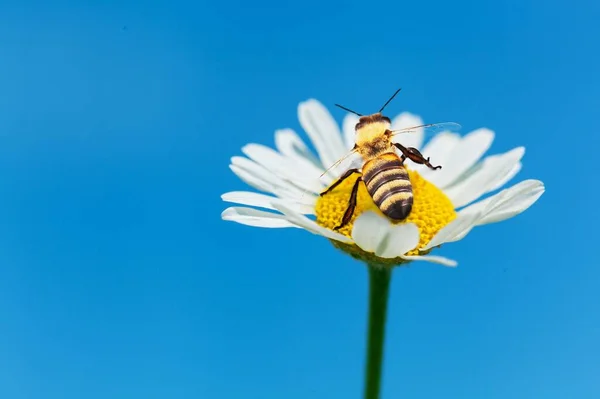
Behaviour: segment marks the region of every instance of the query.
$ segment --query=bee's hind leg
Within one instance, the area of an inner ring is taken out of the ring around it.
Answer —
[[[439,165],[434,167],[430,162],[430,158],[425,158],[416,148],[410,147],[407,148],[398,143],[394,143],[394,146],[399,149],[402,153],[401,162],[403,163],[406,158],[408,158],[412,161],[418,164],[424,164],[428,167],[433,170],[440,169],[443,167]]]
[[[342,218],[341,224],[334,228],[334,230],[338,230],[348,224],[352,217],[356,207],[359,184],[362,180],[362,177],[358,177],[353,186],[350,197],[349,201],[348,206]]]

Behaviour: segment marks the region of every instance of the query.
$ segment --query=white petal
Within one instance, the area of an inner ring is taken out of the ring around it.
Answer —
[[[502,187],[518,174],[522,168],[522,163],[518,162],[509,173],[505,176],[503,180],[498,181],[496,185],[495,185],[487,191],[491,192],[496,190]]]
[[[362,249],[383,258],[393,258],[403,255],[416,247],[419,240],[419,232],[417,226],[411,223],[394,225],[385,218],[371,211],[363,212],[355,221],[352,232],[352,236],[355,243]]]
[[[354,147],[355,143],[355,127],[359,120],[359,117],[353,114],[347,114],[343,120],[342,128],[344,136],[344,140],[346,145],[346,150],[350,150]]]
[[[440,256],[424,255],[418,255],[416,256],[402,256],[403,259],[413,261],[426,261],[450,267],[457,267],[457,262],[451,259],[444,257]]]
[[[431,161],[436,165],[445,165],[446,161],[450,156],[455,147],[457,146],[461,139],[459,134],[448,132],[440,132],[423,148],[422,153],[426,158],[430,157]],[[433,171],[424,165],[418,165],[410,162],[409,168],[416,170],[426,178],[427,178],[433,173],[438,173],[442,171],[440,170]]]
[[[257,227],[274,228],[280,228],[297,227],[297,226],[289,222],[284,215],[277,214],[258,210],[252,208],[236,207],[230,207],[223,211],[221,215],[223,220],[233,221],[245,225]]]
[[[252,173],[242,168],[235,165],[229,165],[230,169],[243,181],[247,184],[256,189],[265,192],[271,193],[275,193],[276,189],[273,185],[269,183],[258,177]]]
[[[352,237],[354,241],[359,247],[365,251],[374,253],[379,243],[384,235],[387,227],[383,220],[376,214],[370,211],[367,211],[358,216],[353,224]]]
[[[345,154],[346,150],[337,124],[331,115],[323,105],[316,100],[312,99],[300,103],[298,110],[298,115],[300,123],[312,141],[325,168],[329,167]]]
[[[231,158],[232,165],[229,166],[235,174],[247,183],[258,189],[276,194],[281,197],[288,198],[298,198],[308,194],[294,185],[290,182],[285,180],[249,159],[242,157],[235,156]]]
[[[265,192],[274,194],[281,198],[306,206],[314,206],[317,197],[313,193],[298,192],[287,190],[249,171],[236,165],[230,165],[230,169],[243,181],[252,187]]]
[[[417,226],[412,223],[407,223],[396,225],[390,223],[389,238],[381,243],[380,244],[375,253],[378,256],[384,258],[393,258],[401,256],[414,249],[419,244],[419,231]]]
[[[323,169],[320,161],[312,154],[303,141],[292,129],[282,129],[275,132],[275,143],[279,152],[289,159],[293,160],[295,164],[309,176],[318,176],[322,173]]]
[[[483,225],[502,221],[518,215],[527,209],[537,201],[546,190],[542,182],[537,180],[526,180],[504,191],[501,202],[500,200],[480,218],[476,225]]]
[[[443,168],[427,174],[426,178],[436,185],[441,188],[447,187],[451,184],[476,163],[489,148],[494,138],[494,134],[490,129],[480,128],[464,136],[456,146],[452,150],[448,158],[442,161],[435,159],[428,154],[424,154],[425,157],[431,157],[431,162],[435,165],[441,164]]]
[[[299,213],[282,203],[273,203],[273,206],[286,215],[287,219],[292,223],[314,234],[323,236],[327,238],[346,243],[351,243],[352,240],[343,235],[325,228],[319,225],[315,222]]]
[[[276,210],[276,208],[271,204],[274,202],[282,202],[288,205],[292,209],[299,213],[306,214],[315,214],[314,206],[302,204],[289,200],[285,200],[270,196],[254,192],[240,191],[235,191],[222,194],[221,197],[223,201],[252,206]]]
[[[300,168],[280,154],[272,149],[259,144],[248,144],[242,148],[242,151],[251,159],[276,175],[280,176],[290,183],[300,188],[311,192],[317,194],[323,190],[324,186],[317,178],[309,176]]]
[[[461,214],[459,213],[456,219],[455,219],[439,231],[426,246],[420,249],[424,251],[445,243],[456,241],[463,238],[475,225],[481,214],[480,213],[468,214]]]
[[[512,169],[509,173],[505,175],[503,179],[498,181],[494,186],[487,190],[486,194],[487,193],[495,191],[501,188],[513,178],[520,172],[523,166],[521,162],[518,162]],[[481,163],[472,168],[472,172],[471,170],[467,172],[451,185],[450,187],[454,187],[455,185],[460,184],[467,178],[471,176],[471,174],[481,169]],[[450,188],[448,187],[444,189],[446,191]],[[490,158],[489,156],[484,159]],[[495,157],[494,155],[490,157]]]
[[[463,228],[461,231],[457,231],[455,235],[451,238],[445,241],[445,243],[447,243],[459,241],[463,239],[473,228],[477,226],[477,218],[473,219],[475,220],[471,220],[471,223],[467,225],[463,226]]]
[[[440,132],[427,143],[421,152],[437,162],[445,161],[450,155],[456,146],[460,143],[461,139],[460,134],[449,132]]]
[[[275,132],[275,141],[276,147],[278,151],[287,156],[292,157],[296,156],[306,158],[311,158],[312,155],[303,140],[291,129],[280,129]]]
[[[420,116],[407,112],[403,112],[392,120],[391,130],[398,130],[412,127],[422,125],[423,121]],[[394,142],[399,142],[405,147],[412,147],[420,149],[422,145],[424,136],[424,128],[418,128],[413,132],[394,136]]]
[[[484,194],[490,191],[501,182],[506,181],[508,176],[513,172],[515,167],[523,156],[525,151],[524,147],[519,147],[501,155],[487,157],[476,171],[464,179],[444,190],[444,192],[450,199],[456,208],[464,206],[479,198]]]
[[[459,211],[459,215],[468,214],[472,214],[479,213],[482,218],[484,216],[499,203],[503,201],[508,192],[509,193],[510,189],[506,189],[492,196],[480,201],[474,203],[463,209]]]

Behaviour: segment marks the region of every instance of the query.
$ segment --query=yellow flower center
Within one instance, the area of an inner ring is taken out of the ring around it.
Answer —
[[[406,219],[400,222],[395,222],[390,219],[391,223],[413,223],[418,227],[420,238],[417,248],[421,248],[428,244],[438,231],[456,218],[456,213],[450,200],[440,189],[420,176],[416,171],[408,170],[414,198],[412,210]],[[354,174],[348,178],[334,189],[317,200],[316,207],[316,222],[322,226],[332,230],[340,224],[344,213],[347,208],[352,188],[359,174]],[[350,238],[354,222],[359,215],[366,211],[373,211],[383,215],[371,198],[364,183],[359,183],[356,208],[350,222],[337,231]],[[383,259],[365,251],[353,244],[346,244],[332,240],[333,245],[354,257],[372,263],[377,263],[391,266],[408,262],[400,258]],[[414,249],[405,255],[417,255],[422,254],[418,249]]]

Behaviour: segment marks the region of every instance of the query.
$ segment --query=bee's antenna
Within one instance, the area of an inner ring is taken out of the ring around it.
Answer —
[[[381,108],[378,112],[379,113],[381,113],[384,109],[394,98],[401,90],[401,88],[399,88],[387,101]]]
[[[363,116],[363,115],[356,112],[341,105],[337,104],[334,105],[342,109],[352,113],[360,117]]]

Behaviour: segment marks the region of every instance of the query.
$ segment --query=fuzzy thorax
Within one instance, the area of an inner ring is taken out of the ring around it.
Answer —
[[[384,120],[367,123],[357,125],[356,134],[356,148],[365,161],[378,156],[386,152],[390,152],[391,148],[391,141],[390,137],[387,133],[390,127],[390,123]]]

